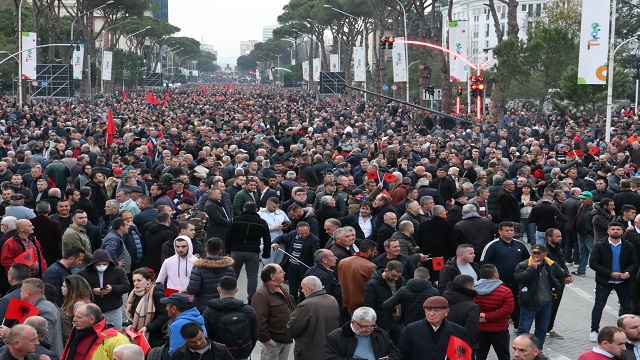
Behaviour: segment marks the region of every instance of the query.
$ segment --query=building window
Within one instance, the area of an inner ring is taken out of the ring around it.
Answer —
[[[528,4],[528,13],[527,11],[528,14],[526,15],[531,16],[533,15],[533,4]]]
[[[501,31],[503,35],[503,37],[506,36],[506,27],[505,23],[501,23]]]
[[[486,24],[485,33],[485,37],[489,37],[490,28],[490,24]]]
[[[485,48],[489,48],[489,42],[487,39],[485,42]]]
[[[475,24],[477,25],[473,25],[473,38],[476,39],[479,37],[479,25]]]
[[[542,4],[536,4],[536,16],[539,17],[541,16],[542,8]]]
[[[506,17],[507,12],[506,10],[506,6],[499,6],[497,9],[497,11],[500,15],[500,19],[505,19]]]
[[[522,4],[521,11],[525,12],[526,10],[527,12],[527,6],[525,3],[523,6]]]

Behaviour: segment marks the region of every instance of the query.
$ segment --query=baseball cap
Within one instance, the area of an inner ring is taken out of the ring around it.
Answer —
[[[593,198],[593,194],[589,191],[583,191],[579,196],[580,199]]]
[[[534,253],[540,253],[547,252],[547,250],[545,246],[541,244],[534,244],[531,248],[531,252]]]
[[[168,297],[160,299],[160,302],[164,304],[170,304],[182,307],[186,307],[189,303],[189,298],[186,294],[180,293],[175,293],[173,294],[172,294]]]

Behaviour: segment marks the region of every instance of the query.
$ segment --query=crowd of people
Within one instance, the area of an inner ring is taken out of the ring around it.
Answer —
[[[291,351],[296,359],[424,359],[487,359],[492,347],[498,359],[541,360],[546,338],[563,338],[553,327],[565,286],[590,269],[595,272],[595,295],[589,339],[598,345],[582,359],[610,358],[639,359],[640,291],[636,291],[640,245],[640,175],[640,141],[632,114],[622,111],[615,120],[611,143],[604,143],[603,123],[579,113],[569,116],[551,113],[543,117],[525,108],[507,113],[504,118],[460,123],[392,103],[357,98],[321,99],[308,92],[264,86],[195,84],[171,90],[153,90],[163,105],[149,103],[147,93],[139,91],[96,100],[65,102],[33,101],[19,107],[11,97],[0,99],[1,265],[0,280],[1,356],[20,359],[41,355],[40,360],[130,360],[151,359],[247,359],[260,342],[262,359],[287,359]],[[612,290],[618,295],[621,316],[616,326],[600,327],[601,314]],[[18,321],[12,310],[18,299],[37,309],[37,315]],[[238,297],[238,280],[244,267],[247,284],[246,302]],[[518,336],[511,344],[510,323]]]

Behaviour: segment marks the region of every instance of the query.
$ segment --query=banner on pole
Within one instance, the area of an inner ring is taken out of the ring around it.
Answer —
[[[339,56],[339,54],[330,54],[330,71],[332,72],[336,72],[340,71]]]
[[[406,61],[406,43],[397,43],[404,40],[403,36],[398,38],[396,38],[397,42],[393,44],[392,55],[394,78],[394,82],[407,82],[406,71],[408,65]]]
[[[320,81],[321,63],[321,59],[319,58],[314,58],[313,61],[313,80],[316,81]]]
[[[82,75],[84,55],[84,44],[80,44],[80,49],[78,50],[74,49],[73,54],[72,60],[73,72],[73,76],[74,80],[82,80]]]
[[[610,18],[610,2],[598,0],[583,0],[582,9],[578,74],[577,84],[597,84],[602,85],[606,83],[607,79],[607,69],[609,40]]]
[[[104,51],[103,56],[102,67],[102,80],[105,80],[110,81],[112,77],[112,57],[113,53],[110,51]]]
[[[450,76],[450,82],[467,82],[468,66],[459,56],[464,56],[466,56],[468,45],[467,21],[449,21],[449,50],[458,55],[457,56],[449,52]]]
[[[259,69],[256,69],[256,79],[259,83],[261,79],[261,74]]]
[[[302,68],[303,80],[308,81],[309,81],[310,77],[309,76],[309,62],[307,61],[302,61],[301,64],[302,64]]]
[[[354,81],[366,81],[366,70],[365,51],[365,47],[354,47],[353,59],[354,75]]]
[[[21,40],[22,42],[22,51],[21,55],[22,69],[21,79],[36,79],[37,75],[36,69],[37,65],[37,60],[36,55],[37,51],[35,48],[37,45],[37,34],[34,32],[22,32]]]

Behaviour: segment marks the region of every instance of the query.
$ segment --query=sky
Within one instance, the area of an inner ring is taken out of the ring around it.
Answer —
[[[213,45],[218,52],[218,64],[224,68],[228,62],[233,69],[236,59],[240,54],[240,41],[247,40],[255,40],[262,41],[262,26],[277,25],[277,17],[283,12],[282,8],[290,1],[287,0],[169,0],[169,23],[180,28],[179,36],[188,36],[206,44]]]

